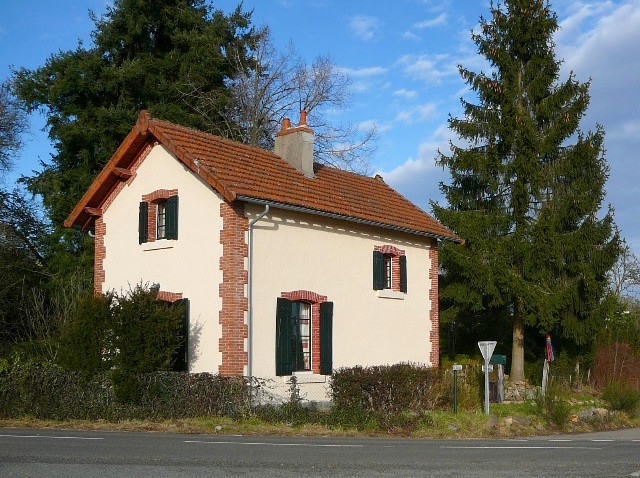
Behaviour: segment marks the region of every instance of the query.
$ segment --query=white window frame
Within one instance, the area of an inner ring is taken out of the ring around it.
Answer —
[[[156,240],[161,240],[166,239],[166,200],[156,202]]]

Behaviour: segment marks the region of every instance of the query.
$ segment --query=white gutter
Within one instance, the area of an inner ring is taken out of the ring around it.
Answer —
[[[252,346],[253,330],[253,246],[253,228],[254,224],[261,220],[270,210],[270,205],[267,204],[262,212],[248,224],[248,272],[247,293],[248,297],[247,312],[247,375],[252,382],[252,363],[253,351]]]

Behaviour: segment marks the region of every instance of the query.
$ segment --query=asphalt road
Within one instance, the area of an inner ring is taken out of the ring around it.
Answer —
[[[537,437],[517,440],[346,439],[289,437],[251,437],[216,435],[185,435],[157,433],[8,429],[0,429],[0,478],[49,477],[81,478],[118,477],[286,477],[290,476],[357,477],[632,477],[640,477],[640,429],[572,436]]]

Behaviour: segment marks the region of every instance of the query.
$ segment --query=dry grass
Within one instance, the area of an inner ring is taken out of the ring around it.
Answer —
[[[337,429],[315,424],[308,424],[300,426],[290,426],[286,424],[270,424],[257,420],[236,421],[225,418],[206,418],[169,420],[155,422],[130,420],[117,422],[72,420],[66,421],[56,421],[40,420],[27,417],[19,419],[0,419],[0,428],[23,428],[81,430],[136,431],[194,434],[249,435],[272,436],[328,436],[337,437],[408,436],[418,438],[460,439],[465,438],[511,438],[524,436],[551,435],[561,433],[579,433],[635,427],[640,427],[640,418],[631,418],[623,413],[615,413],[604,419],[592,422],[569,421],[561,427],[550,425],[540,417],[535,415],[523,415],[520,409],[515,408],[513,414],[507,413],[509,405],[500,405],[490,417],[480,412],[462,412],[457,415],[445,412],[434,412],[424,417],[414,430],[399,430],[389,433],[374,430],[360,431],[353,429]]]

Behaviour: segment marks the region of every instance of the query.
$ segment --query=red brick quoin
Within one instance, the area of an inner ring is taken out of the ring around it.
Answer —
[[[102,289],[105,279],[104,260],[106,257],[106,248],[104,238],[106,234],[106,226],[103,217],[97,217],[95,221],[94,230],[95,237],[94,242],[94,293],[96,296],[102,294]]]
[[[429,272],[430,285],[429,292],[430,310],[429,317],[431,324],[430,338],[431,346],[430,361],[432,367],[439,367],[439,304],[438,300],[439,290],[438,280],[439,264],[439,253],[437,240],[433,239],[430,250],[431,266]]]
[[[248,361],[248,355],[245,349],[245,340],[248,336],[247,326],[245,322],[245,313],[248,308],[248,301],[245,294],[245,287],[247,283],[247,272],[245,268],[245,258],[248,252],[244,234],[248,229],[248,221],[244,214],[244,204],[235,202],[230,204],[225,201],[220,205],[220,212],[223,223],[220,239],[223,251],[220,260],[220,267],[223,277],[219,287],[219,295],[222,300],[222,306],[219,315],[219,322],[222,328],[222,334],[219,340],[219,349],[222,355],[222,362],[219,368],[219,374],[225,376],[241,376],[245,373],[244,369]]]

